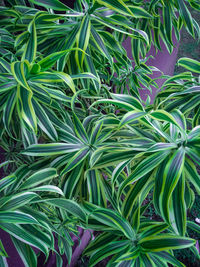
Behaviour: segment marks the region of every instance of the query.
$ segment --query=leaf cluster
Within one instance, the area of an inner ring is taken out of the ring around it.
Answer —
[[[196,195],[200,195],[200,179],[199,175],[200,155],[200,62],[187,58],[181,58],[177,63],[187,71],[172,77],[161,75],[166,80],[160,89],[151,75],[159,69],[146,64],[148,59],[147,54],[152,46],[161,51],[160,39],[171,54],[173,47],[172,29],[179,41],[181,28],[185,27],[194,38],[199,38],[200,34],[199,26],[190,13],[188,5],[197,10],[200,8],[198,1],[192,0],[155,1],[101,0],[76,0],[73,9],[57,0],[17,0],[13,1],[7,0],[0,9],[1,22],[0,65],[0,146],[5,150],[5,160],[0,165],[8,175],[0,180],[0,228],[10,234],[13,242],[25,266],[37,266],[37,258],[41,252],[48,258],[51,252],[56,253],[56,266],[63,266],[62,255],[66,257],[69,265],[72,258],[73,236],[79,236],[79,227],[90,230],[94,238],[82,253],[89,257],[89,266],[94,266],[103,259],[110,257],[107,266],[184,266],[174,255],[174,250],[188,248],[199,259],[199,254],[195,245],[197,241],[189,236],[190,230],[200,233],[200,225],[188,219],[187,212],[193,206]],[[153,85],[159,91],[153,103],[148,100],[144,103],[140,96],[140,91],[144,89],[151,91]],[[0,241],[0,266],[6,266],[7,252]],[[122,42],[130,37],[133,60],[128,57]],[[149,217],[147,210],[151,204],[158,219]],[[32,248],[38,248],[39,254]]]

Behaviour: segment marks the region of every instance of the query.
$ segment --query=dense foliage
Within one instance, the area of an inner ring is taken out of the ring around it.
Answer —
[[[196,195],[200,194],[200,177],[198,173],[200,162],[200,78],[200,62],[187,58],[181,58],[177,63],[187,71],[172,77],[161,76],[166,79],[161,89],[157,87],[156,80],[151,78],[154,71],[159,71],[155,67],[145,65],[148,59],[147,54],[153,45],[159,51],[161,38],[169,52],[173,51],[172,29],[179,41],[181,28],[185,27],[192,37],[198,39],[200,35],[199,25],[192,17],[188,7],[200,10],[199,0],[144,1],[135,0],[76,0],[73,9],[57,0],[6,0],[0,8],[1,23],[0,64],[0,146],[5,150],[5,161],[0,164],[7,176],[0,180],[0,227],[11,235],[13,243],[26,266],[37,266],[37,257],[36,248],[48,257],[51,251],[56,252],[57,266],[62,266],[62,254],[71,262],[73,244],[72,235],[78,235],[78,226],[95,232],[94,238],[86,248],[83,255],[89,256],[89,266],[93,266],[109,256],[108,266],[181,266],[185,266],[174,257],[173,250],[187,248],[191,250],[195,257],[200,258],[195,239],[190,238],[188,231],[190,228],[200,234],[200,226],[187,218],[187,212],[193,205]],[[160,90],[152,104],[149,99],[144,103],[140,96],[140,90],[147,89],[151,91],[153,85]],[[133,60],[129,59],[122,43],[127,38],[131,38]],[[0,266],[7,266],[6,261],[7,254],[0,240]],[[149,206],[153,209],[156,216],[152,218],[148,213]],[[58,251],[55,246],[58,242]]]

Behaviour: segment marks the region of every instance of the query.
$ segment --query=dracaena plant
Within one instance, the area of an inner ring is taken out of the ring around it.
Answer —
[[[155,105],[159,107],[164,107],[166,111],[171,112],[178,106],[181,112],[190,116],[189,123],[190,123],[190,127],[194,127],[199,125],[200,108],[200,98],[199,94],[200,88],[200,82],[199,78],[200,70],[200,66],[199,61],[188,58],[182,58],[178,60],[178,65],[186,69],[188,71],[168,78],[163,85],[163,88],[165,88],[165,91],[162,90],[157,96],[155,101]],[[165,97],[163,99],[164,93]]]
[[[36,133],[38,125],[52,140],[57,140],[57,134],[45,110],[50,108],[54,110],[58,110],[62,109],[62,104],[70,103],[71,97],[68,88],[75,94],[76,90],[72,77],[63,72],[59,72],[50,68],[55,64],[58,59],[72,51],[73,49],[66,50],[53,53],[48,56],[38,60],[36,60],[37,50],[37,38],[35,24],[36,17],[29,25],[30,36],[20,60],[16,57],[9,62],[5,57],[1,57],[0,61],[1,67],[1,92],[0,94],[3,112],[2,118],[6,131],[11,134],[9,126],[12,118],[12,115],[17,113],[22,124],[29,129]],[[81,73],[81,75],[75,75],[73,79],[96,78],[93,74]]]
[[[185,0],[170,1],[166,2],[162,1],[88,1],[83,0],[75,1],[74,10],[59,1],[43,1],[32,0],[28,1],[31,8],[21,4],[21,1],[11,1],[10,5],[1,8],[1,15],[6,17],[1,21],[5,32],[2,32],[3,38],[12,46],[13,40],[10,35],[6,35],[6,31],[16,33],[15,47],[21,51],[30,38],[30,25],[33,21],[37,31],[39,52],[47,55],[53,52],[77,47],[85,51],[86,55],[78,51],[72,53],[67,59],[65,56],[61,57],[57,64],[57,71],[65,71],[70,74],[78,74],[80,70],[93,73],[95,76],[99,75],[106,83],[110,83],[113,74],[117,73],[119,77],[124,76],[124,72],[129,73],[132,81],[132,87],[138,88],[137,72],[133,71],[125,50],[122,45],[123,40],[127,37],[131,37],[132,43],[132,52],[135,64],[139,67],[142,62],[140,58],[144,58],[153,44],[157,49],[161,49],[160,42],[160,36],[170,52],[172,52],[173,48],[172,28],[174,31],[178,40],[183,24],[192,36],[199,35],[199,25],[192,17],[188,8]],[[100,88],[98,83],[91,83],[89,89],[95,93],[99,93]],[[143,73],[143,77],[140,76],[140,80],[147,86],[150,80],[148,76]],[[200,5],[195,1],[188,1],[193,8],[198,9]],[[40,11],[37,6],[41,6],[46,10]],[[11,16],[8,22],[6,16]],[[52,12],[48,12],[51,8]]]
[[[83,209],[77,203],[72,200],[66,199],[61,189],[57,185],[59,182],[57,171],[55,168],[41,168],[36,172],[37,166],[34,164],[30,165],[24,164],[10,175],[5,177],[0,180],[0,227],[11,235],[12,241],[22,259],[25,266],[37,266],[37,257],[33,247],[40,251],[48,258],[51,251],[56,253],[57,260],[62,265],[62,260],[61,255],[66,254],[69,263],[71,261],[73,241],[71,234],[78,235],[78,231],[77,226],[86,221],[86,215]],[[1,266],[7,266],[5,258],[8,256],[1,242],[1,259],[0,257]],[[55,237],[60,245],[57,252],[55,248]],[[5,162],[0,167],[9,163]],[[64,197],[58,199],[59,195]]]
[[[89,266],[96,266],[97,263],[108,256],[112,256],[106,264],[106,266],[152,266],[165,266],[169,263],[175,266],[184,266],[176,259],[171,252],[173,249],[191,247],[194,242],[192,239],[172,234],[166,223],[160,222],[156,222],[145,217],[143,214],[146,208],[142,203],[143,199],[145,198],[145,194],[142,194],[137,201],[132,209],[132,215],[130,220],[128,220],[118,211],[110,210],[102,208],[90,203],[84,203],[84,207],[88,215],[88,224],[91,229],[99,229],[104,232],[99,234],[84,251],[85,255],[90,256]]]
[[[10,234],[13,242],[25,266],[37,266],[37,254],[32,247],[36,248],[48,258],[51,252],[56,254],[56,265],[70,264],[72,257],[74,244],[72,235],[79,236],[78,227],[94,232],[93,239],[82,255],[90,258],[88,266],[94,266],[107,257],[106,266],[185,266],[173,256],[176,249],[189,248],[195,256],[199,258],[195,238],[191,239],[189,228],[200,234],[200,227],[188,218],[187,211],[191,209],[200,190],[199,166],[200,162],[199,91],[200,62],[185,58],[179,59],[178,64],[186,68],[187,72],[171,77],[162,75],[166,80],[160,89],[150,75],[159,69],[147,65],[147,53],[152,46],[160,50],[160,37],[169,51],[173,50],[172,28],[178,40],[183,24],[193,37],[200,35],[198,23],[191,16],[188,5],[197,10],[199,9],[199,1],[191,0],[162,1],[76,0],[73,9],[57,0],[29,1],[17,0],[13,1],[7,0],[0,9],[1,20],[0,71],[0,145],[4,150],[5,160],[0,165],[7,174],[0,182],[0,228]],[[138,91],[143,88],[151,90],[151,84],[161,90],[152,104],[142,102]],[[131,38],[133,60],[129,59],[122,43],[127,37]],[[6,266],[7,253],[2,242],[0,242],[0,266]],[[149,207],[153,211],[155,219],[148,214]],[[62,254],[66,260],[62,263]]]

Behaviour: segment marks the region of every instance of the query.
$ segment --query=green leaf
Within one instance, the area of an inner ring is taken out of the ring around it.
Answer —
[[[154,224],[144,228],[141,232],[140,235],[140,239],[147,238],[147,237],[151,238],[149,237],[156,235],[161,232],[162,232],[168,228],[168,224],[162,222],[158,222]]]
[[[43,186],[35,187],[29,190],[29,191],[42,192],[47,192],[51,193],[50,192],[58,194],[62,196],[64,196],[64,194],[60,188],[56,186],[50,185],[45,185]]]
[[[187,227],[191,229],[199,234],[200,234],[200,226],[197,224],[191,221],[187,221]]]
[[[139,257],[135,260],[138,262],[139,262],[138,265],[143,263],[145,267],[146,266],[154,266],[154,262],[153,261],[149,255],[149,254],[140,253]]]
[[[65,210],[74,216],[81,219],[83,221],[87,220],[86,219],[86,216],[84,211],[83,210],[80,206],[80,205],[75,202],[75,201],[67,199],[62,199],[55,198],[53,199],[48,199],[44,200],[45,202],[51,205]]]
[[[163,84],[163,87],[168,85],[169,84],[170,86],[170,83],[178,81],[183,79],[186,80],[190,80],[192,79],[192,75],[191,72],[182,72],[182,73],[175,75],[174,74],[171,78],[170,76]],[[177,92],[178,94],[184,92],[184,91],[180,92]]]
[[[25,154],[31,156],[45,156],[58,155],[67,153],[71,153],[79,150],[84,147],[80,144],[76,144],[58,143],[52,143],[50,144],[38,144],[29,146],[22,154]]]
[[[89,265],[90,267],[96,266],[97,263],[107,257],[114,254],[118,253],[122,250],[128,249],[127,248],[129,244],[129,241],[119,240],[121,241],[116,241],[110,242],[107,244],[106,244],[94,252],[90,258]]]
[[[58,74],[56,71],[52,72],[44,71],[45,72],[40,72],[30,76],[29,82],[30,80],[30,82],[39,83],[37,84],[41,83],[48,84],[48,85],[54,83],[52,84],[59,83],[63,82],[63,81],[65,74],[66,73],[61,72],[61,73],[58,72]],[[58,76],[59,74],[62,75],[63,73],[63,77],[60,77]],[[70,76],[66,74],[67,76],[66,77]]]
[[[27,60],[31,63],[35,60],[37,48],[37,38],[36,31],[35,20],[31,21],[28,27],[28,31],[30,34],[29,38],[26,44],[24,52],[22,56],[22,60]]]
[[[176,259],[175,256],[174,256],[169,253],[165,251],[161,251],[163,252],[157,252],[152,255],[154,255],[160,259],[165,261],[166,262],[170,263],[174,266],[181,267],[185,267],[185,265]]]
[[[75,131],[77,135],[82,141],[83,142],[87,144],[88,144],[88,136],[85,129],[79,119],[76,114],[73,114],[74,125]]]
[[[190,238],[176,236],[174,235],[165,234],[161,234],[163,235],[156,236],[152,236],[144,238],[139,241],[139,244],[142,250],[146,252],[151,251],[161,251],[173,249],[181,249],[193,246],[195,244],[195,240]]]
[[[68,162],[64,169],[62,170],[61,175],[64,175],[65,174],[74,168],[78,165],[88,156],[89,152],[89,151],[88,147],[84,148],[83,148],[78,151]]]
[[[158,167],[156,171],[155,177],[154,188],[153,197],[153,201],[154,207],[157,213],[160,214],[160,206],[159,201],[160,197],[160,193],[162,189],[163,179],[159,178],[162,177],[163,177],[165,168],[167,163],[169,159],[169,157],[166,157],[166,158]]]
[[[116,105],[129,111],[132,111],[134,108],[134,106],[133,106],[128,103],[123,102],[118,100],[106,99],[100,99],[102,100],[98,100],[91,105],[90,108],[95,105],[98,104],[102,104],[100,103],[107,104],[111,104]]]
[[[151,111],[150,115],[152,118],[157,119],[163,121],[165,121],[171,123],[175,125],[181,130],[182,130],[181,126],[180,126],[171,114],[164,110],[157,110],[152,112]]]
[[[160,152],[156,152],[149,156],[139,163],[131,175],[127,177],[127,179],[120,185],[118,193],[118,197],[121,195],[125,187],[130,184],[136,181],[151,171],[156,167],[169,155],[169,151],[164,151]]]
[[[99,82],[100,82],[98,78],[98,77],[93,74],[89,72],[82,72],[82,73],[71,75],[71,77],[73,80],[80,79],[94,79]]]
[[[35,112],[32,101],[32,92],[31,92],[22,86],[19,85],[18,87],[17,94],[18,99],[17,106],[19,116],[33,131],[37,132],[37,120]]]
[[[37,257],[33,249],[28,245],[13,237],[11,237],[13,243],[24,264],[25,266],[26,267],[37,267]]]
[[[119,52],[120,53],[122,52],[122,48],[120,46],[117,40],[118,39],[114,37],[116,36],[113,36],[110,32],[106,31],[99,31],[98,33],[102,36],[105,41],[107,46],[108,46],[112,49],[114,49],[114,50]]]
[[[16,39],[15,40],[15,47],[19,47],[17,46],[22,45],[28,40],[28,38],[30,35],[31,34],[27,31],[22,32],[21,34],[17,35]]]
[[[136,247],[132,246],[134,247],[129,250],[127,249],[128,250],[126,253],[126,250],[124,254],[123,252],[122,255],[116,259],[116,262],[121,262],[122,265],[124,261],[125,262],[126,262],[136,258],[139,256],[140,252],[138,247]]]
[[[80,27],[80,23],[77,23],[73,28],[71,32],[70,33],[69,38],[68,36],[62,48],[63,49],[68,49],[72,48],[76,40],[76,37],[78,33]],[[63,57],[59,59],[57,66],[57,67],[59,71],[63,71],[66,63],[66,58],[64,55]],[[83,49],[82,51],[84,52]],[[76,49],[77,51],[77,48]]]
[[[33,105],[35,112],[36,115],[38,120],[38,124],[41,129],[51,138],[51,140],[55,141],[59,138],[58,137],[57,133],[53,125],[49,119],[41,105],[37,101],[33,100]]]
[[[199,138],[200,136],[200,126],[197,126],[191,130],[188,134],[188,141],[191,142],[194,140]]]
[[[141,46],[140,42],[142,42],[138,39],[132,38],[131,41],[132,53],[135,63],[135,64],[139,66],[140,64],[140,52]]]
[[[138,199],[139,198],[142,191],[144,192],[146,187],[152,179],[151,178],[151,173],[143,176],[137,181],[132,185],[130,187],[129,191],[127,192],[123,201],[122,208],[121,207],[124,216],[127,217],[128,217],[133,210],[133,207],[135,203]],[[127,178],[123,181],[125,182],[128,178]]]
[[[14,182],[15,182],[17,177],[15,175],[12,175],[8,176],[2,179],[0,179],[0,192],[10,185]]]
[[[71,102],[71,97],[66,96],[66,94],[59,90],[55,89],[45,88],[45,89],[48,93],[53,99],[67,102]]]
[[[186,120],[183,114],[184,113],[180,113],[182,112],[180,111],[176,109],[177,110],[173,110],[171,113],[171,114],[174,118],[180,127],[185,131],[186,131]]]
[[[66,257],[67,257],[68,263],[70,266],[72,255],[72,248],[67,239],[66,239],[62,237],[60,237],[62,241],[63,246]]]
[[[131,11],[133,15],[133,17],[138,18],[148,18],[146,19],[152,18],[151,14],[148,13],[145,9],[140,6],[131,6],[130,4],[129,8]]]
[[[90,139],[90,144],[92,145],[96,143],[97,142],[98,144],[98,140],[99,136],[101,133],[102,128],[103,124],[102,122],[98,122],[94,128],[93,128]]]
[[[23,224],[38,224],[38,222],[35,218],[28,214],[23,213],[18,211],[0,211],[0,223],[13,223],[18,224],[16,223]]]
[[[122,94],[115,94],[111,93],[112,98],[116,100],[121,101],[132,106],[134,108],[132,109],[137,109],[141,111],[145,110],[144,109],[140,101],[136,98],[130,95]]]
[[[166,3],[163,7],[163,24],[167,40],[170,44],[171,45],[173,46],[172,35],[172,14],[173,14],[172,12],[170,3],[166,2]]]
[[[10,73],[11,71],[11,67],[10,63],[7,62],[9,61],[4,60],[6,59],[0,58],[0,65],[3,67],[4,71],[2,72],[6,72]]]
[[[187,216],[186,212],[187,212],[185,201],[185,178],[183,174],[182,174],[172,194],[172,202],[173,200],[172,207],[173,210],[170,215],[171,218],[171,222],[176,222],[174,226],[173,223],[172,223],[173,227],[173,228],[177,229],[177,234],[179,234],[181,236],[185,236],[186,230],[186,221]]]
[[[76,39],[77,47],[83,50],[83,51],[87,51],[86,50],[88,46],[90,35],[91,24],[90,17],[87,15],[86,14],[82,20],[81,24],[80,29],[76,37]],[[76,61],[79,68],[82,68],[82,66],[84,58],[84,54],[80,52],[76,51],[75,54]]]
[[[3,92],[11,91],[9,90],[17,86],[17,83],[15,81],[11,81],[9,82],[1,83],[0,86],[0,93],[5,93]]]
[[[105,45],[103,40],[99,34],[98,33],[92,25],[91,27],[91,33],[93,37],[94,42],[97,47],[102,53],[107,58],[112,65],[112,61],[113,61]]]
[[[170,202],[172,193],[174,190],[178,182],[183,170],[185,156],[185,152],[184,148],[180,147],[176,152],[174,152],[167,164],[162,178],[162,188],[160,194],[160,207],[161,213],[163,217],[168,223],[170,222],[169,217]]]
[[[134,18],[134,14],[124,2],[125,1],[119,0],[107,0],[101,1],[103,0],[97,0],[98,3],[109,8],[110,9],[116,11],[121,14],[128,16],[133,16]]]
[[[68,74],[61,72],[54,72],[54,74],[55,74],[65,82],[69,87],[72,91],[74,93],[76,93],[76,91],[74,83],[72,79]]]
[[[9,160],[7,161],[3,161],[5,162],[0,163],[0,168],[1,168],[15,161]]]
[[[22,189],[31,188],[47,181],[51,179],[52,179],[57,176],[57,172],[56,169],[52,168],[48,168],[40,170],[29,177],[27,178],[20,188]]]
[[[193,161],[199,165],[200,165],[200,154],[198,150],[194,148],[192,148],[186,147],[186,153]]]
[[[29,1],[39,6],[42,6],[48,9],[50,8],[51,9],[61,11],[67,11],[69,8],[61,2],[57,0],[31,0]]]
[[[65,50],[53,53],[44,58],[37,63],[40,65],[40,66],[43,72],[44,71],[50,69],[61,57],[66,56],[69,52],[75,50],[73,49],[67,49]]]
[[[113,187],[113,191],[114,189],[114,185],[117,179],[120,175],[124,169],[128,164],[130,161],[131,160],[125,160],[127,161],[123,161],[118,164],[114,170],[112,174],[112,178],[111,179]]]
[[[114,241],[117,241],[115,240],[119,238],[118,237],[113,235],[114,234],[107,232],[103,232],[105,233],[100,234],[96,237],[94,238],[96,239],[92,240],[91,241],[85,249],[83,253],[83,254],[88,256],[95,252],[96,250],[100,248],[106,244],[110,242],[111,238],[113,242]]]
[[[178,63],[178,65],[187,69],[195,73],[200,73],[200,62],[196,60],[190,58],[182,57],[184,58],[180,58],[177,63]]]
[[[80,163],[80,165],[78,165],[71,171],[63,185],[63,190],[65,197],[71,199],[76,191],[81,180],[81,177],[84,166],[85,165]],[[67,161],[68,163],[68,160]]]
[[[0,256],[0,263],[2,267],[8,267],[8,263],[7,262],[6,257],[2,256]]]
[[[112,153],[108,153],[102,156],[101,150],[100,149],[96,151],[96,154],[98,155],[93,154],[90,161],[90,166],[91,164],[92,168],[102,168],[108,166],[112,166],[122,161],[131,159],[132,158],[136,155],[136,151],[132,149],[128,148],[127,149],[123,148],[123,150],[121,149],[119,153],[119,148],[117,148],[114,152],[114,148],[112,147],[106,147],[106,149],[108,152],[111,148],[113,152]]]
[[[88,215],[92,218],[93,218],[98,221],[115,229],[118,230],[124,234],[127,238],[131,239],[135,237],[135,233],[128,221],[123,218],[118,212],[108,209],[102,208],[98,208],[100,207],[96,206],[97,208],[93,210],[93,212]]]
[[[177,144],[173,143],[157,143],[151,146],[151,147],[146,150],[146,152],[152,152],[165,151],[169,149],[170,150],[176,148],[177,148]]]
[[[3,113],[3,121],[6,129],[9,134],[10,134],[10,132],[9,127],[10,123],[13,113],[14,108],[16,104],[17,97],[16,96],[17,91],[15,90],[13,90],[9,96],[6,102]]]
[[[27,82],[26,77],[29,71],[29,65],[28,61],[24,61],[20,62],[18,61],[14,61],[16,62],[11,63],[11,70],[13,75],[15,79],[21,86],[25,88],[31,92],[32,92]]]
[[[33,246],[37,248],[43,252],[44,254],[48,255],[48,249],[49,245],[46,241],[45,243],[42,239],[44,235],[46,238],[46,234],[45,236],[40,230],[40,237],[39,239],[36,235],[36,231],[35,233],[31,231],[30,224],[29,227],[30,231],[28,231],[23,227],[24,225],[13,224],[5,223],[0,223],[0,227],[7,232],[16,238],[23,242]]]
[[[131,111],[127,113],[126,113],[122,119],[119,126],[125,126],[123,125],[131,123],[145,116],[146,114],[146,112],[139,112],[135,111]]]
[[[36,115],[38,120],[38,124],[41,129],[48,135],[51,140],[56,141],[57,141],[58,137],[57,133],[52,123],[49,119],[41,105],[37,101],[33,100],[33,104]]]
[[[200,194],[200,177],[193,162],[190,159],[186,158],[185,162],[184,167],[186,174],[186,178],[188,178],[191,183],[192,183],[196,190],[197,190],[198,194]]]
[[[3,257],[8,257],[8,255],[3,245],[1,239],[0,242],[0,258]],[[1,265],[1,261],[0,259],[0,263]],[[3,267],[3,265],[1,266]]]
[[[179,10],[181,17],[183,20],[184,24],[188,30],[190,34],[194,37],[195,37],[194,33],[193,22],[192,17],[187,7],[184,2],[184,0],[177,0],[179,8]]]
[[[7,210],[14,210],[26,204],[26,203],[30,203],[34,198],[38,198],[38,195],[34,193],[30,192],[23,192],[25,193],[20,193],[16,195],[10,197],[5,198],[4,203],[6,204],[1,205],[1,209],[2,211]]]
[[[97,205],[106,207],[106,202],[105,189],[103,185],[101,180],[102,178],[100,172],[97,170],[91,170],[87,172],[87,183],[88,187],[89,201],[94,204]]]

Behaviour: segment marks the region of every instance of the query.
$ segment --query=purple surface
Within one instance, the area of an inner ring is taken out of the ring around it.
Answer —
[[[72,258],[70,266],[68,265],[70,267],[75,267],[77,262],[86,246],[87,246],[91,238],[91,233],[92,231],[87,230],[83,232],[81,239],[80,245],[76,246],[73,252]]]

